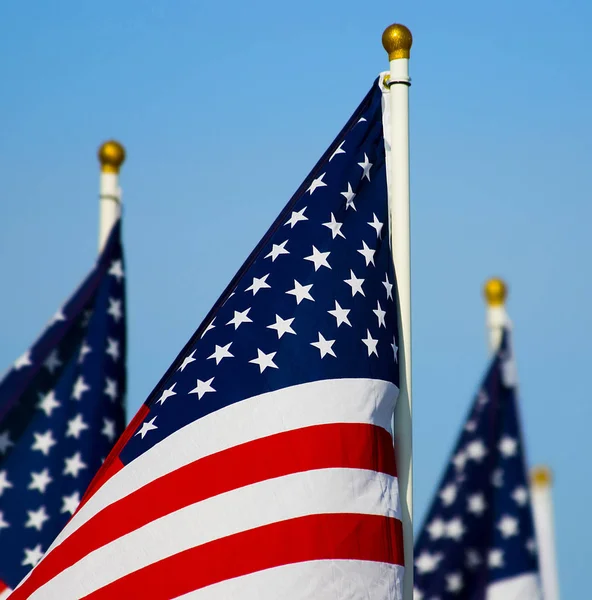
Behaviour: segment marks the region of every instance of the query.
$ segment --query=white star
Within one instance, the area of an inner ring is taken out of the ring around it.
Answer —
[[[420,555],[415,561],[415,565],[419,574],[421,575],[435,571],[438,567],[439,562],[442,560],[443,556],[441,553],[433,554],[433,555],[426,551],[423,551]]]
[[[512,497],[517,504],[521,506],[525,506],[528,501],[529,494],[526,488],[521,486],[515,489],[512,495]]]
[[[51,447],[58,443],[54,440],[51,429],[42,434],[37,433],[33,433],[35,440],[32,446],[32,450],[39,450],[46,456],[48,457]]]
[[[363,117],[358,120],[357,124],[362,123],[367,121],[367,119]]]
[[[489,567],[494,568],[500,568],[504,566],[504,554],[502,550],[498,549],[493,549],[489,551],[488,558],[488,563]]]
[[[352,296],[353,298],[358,292],[363,296],[365,296],[362,286],[365,280],[363,279],[359,279],[355,276],[354,272],[350,268],[350,278],[343,281],[348,284],[351,288]]]
[[[157,417],[155,416],[149,421],[144,422],[139,430],[134,434],[135,436],[140,435],[142,440],[145,436],[149,431],[158,429],[158,426],[154,425],[154,422]]]
[[[480,463],[487,454],[487,450],[482,440],[478,439],[467,444],[466,449],[467,458],[474,460]]]
[[[517,452],[518,445],[517,440],[508,436],[504,436],[500,441],[498,448],[504,457],[509,458],[515,456]]]
[[[318,342],[313,342],[310,344],[320,350],[320,359],[324,358],[328,354],[334,357],[337,357],[332,349],[332,347],[336,340],[326,340],[320,332],[318,332]]]
[[[80,494],[77,490],[70,496],[63,496],[62,499],[63,504],[61,509],[61,513],[65,513],[67,512],[73,515],[77,508],[80,503]]]
[[[308,217],[304,216],[304,213],[307,207],[303,207],[300,211],[293,211],[289,220],[284,225],[289,225],[292,229],[298,222],[308,220]]]
[[[355,211],[357,210],[353,201],[356,195],[353,191],[350,183],[348,181],[348,188],[345,192],[341,192],[341,195],[345,197],[346,201],[346,209],[351,208]]]
[[[254,277],[252,285],[245,289],[245,292],[252,291],[254,297],[258,291],[262,289],[271,288],[271,287],[266,281],[270,274],[269,273],[260,278]]]
[[[157,403],[164,404],[164,403],[168,398],[173,396],[177,394],[174,390],[175,386],[176,386],[176,382],[175,381],[170,388],[163,390],[160,397],[157,401]]]
[[[313,244],[312,249],[312,255],[305,257],[304,260],[310,261],[314,263],[315,273],[321,266],[331,269],[331,267],[327,261],[327,258],[330,254],[330,252],[320,252]]]
[[[216,317],[214,317],[200,337],[200,339],[204,337],[208,332],[216,327],[214,324]],[[226,301],[236,293],[232,292]]]
[[[286,333],[294,334],[295,336],[296,333],[291,326],[295,319],[293,318],[283,320],[279,315],[276,314],[276,322],[273,324],[267,326],[267,328],[276,330],[279,339]]]
[[[260,373],[264,372],[266,368],[278,368],[276,364],[272,361],[277,352],[273,352],[266,354],[259,349],[257,349],[258,354],[257,358],[251,360],[248,362],[258,365],[260,369]]]
[[[468,421],[465,426],[464,429],[469,432],[473,432],[475,431],[477,427],[477,423],[476,422],[471,420],[472,421]]]
[[[344,323],[351,327],[352,326],[348,318],[348,315],[351,309],[345,309],[341,307],[337,301],[335,301],[335,309],[327,311],[330,314],[336,318],[337,327]]]
[[[365,176],[370,182],[370,170],[373,165],[370,163],[368,158],[366,154],[364,154],[364,160],[362,163],[358,163],[358,164],[363,170],[362,180]]]
[[[342,149],[343,144],[344,146],[345,141],[342,141],[339,146],[333,153],[329,159],[329,163],[336,155],[340,154],[344,154],[346,153],[345,150]]]
[[[450,484],[442,489],[439,495],[442,501],[445,506],[450,506],[455,502],[457,494],[457,488],[454,484]]]
[[[264,258],[271,258],[273,263],[277,257],[284,254],[291,254],[285,247],[288,241],[286,240],[279,245],[275,244],[272,245],[272,250]]]
[[[7,476],[7,472],[6,470],[2,470],[1,472],[0,470],[0,496],[2,496],[5,490],[13,487],[13,484],[8,480]]]
[[[208,357],[208,359],[215,359],[217,365],[225,358],[230,358],[235,356],[229,352],[229,349],[232,344],[232,341],[225,346],[222,347],[218,345],[215,346],[215,350],[213,354]]]
[[[124,273],[122,264],[122,260],[114,260],[111,264],[108,274],[116,278],[119,284],[124,277]]]
[[[7,528],[10,526],[8,522],[4,519],[4,516],[2,511],[0,511],[0,531],[5,528]]]
[[[104,391],[104,394],[110,397],[112,402],[114,402],[117,396],[117,383],[116,381],[109,378],[106,378],[106,387]]]
[[[71,475],[76,478],[81,470],[87,468],[87,466],[81,459],[81,452],[77,452],[71,457],[65,459],[65,465],[63,475]]]
[[[313,179],[313,180],[310,186],[307,190],[311,196],[315,190],[319,187],[325,187],[328,185],[327,184],[323,182],[323,179],[326,174],[327,173],[323,173],[317,178]]]
[[[453,457],[452,461],[456,469],[462,471],[466,465],[467,459],[466,453],[462,451],[460,451]]]
[[[368,222],[368,226],[369,225],[375,229],[377,234],[377,239],[380,239],[383,226],[383,223],[378,220],[377,216],[373,213],[373,220],[372,222]]]
[[[73,437],[76,439],[78,439],[81,432],[89,428],[89,426],[84,422],[80,413],[72,419],[68,421],[68,428],[66,433],[66,437]]]
[[[47,368],[52,375],[56,369],[60,367],[62,363],[59,359],[59,357],[57,349],[54,349],[48,356],[44,363],[44,367]]]
[[[439,518],[435,518],[426,528],[432,540],[437,540],[441,538],[445,535],[446,531],[446,522]]]
[[[307,300],[314,301],[314,299],[310,293],[310,289],[314,286],[311,284],[304,286],[300,284],[297,280],[294,280],[294,289],[285,292],[296,297],[297,304],[301,304],[302,300]]]
[[[72,398],[79,401],[81,400],[82,396],[86,391],[90,390],[90,386],[86,384],[82,375],[80,375],[75,382],[74,387],[72,394]]]
[[[103,429],[101,430],[101,434],[107,437],[110,442],[113,442],[116,436],[115,425],[114,421],[105,417],[103,419]]]
[[[8,429],[0,434],[0,453],[5,454],[9,447],[13,446],[15,444],[11,441]]]
[[[87,354],[88,354],[93,350],[90,346],[86,344],[86,341],[83,341],[83,344],[80,350],[78,361],[78,363],[82,363],[86,355]]]
[[[207,393],[215,392],[216,391],[211,385],[214,379],[214,376],[208,380],[204,381],[197,379],[196,387],[188,393],[197,393],[199,401]]]
[[[464,587],[463,578],[461,573],[453,573],[446,576],[447,591],[455,594],[461,591]]]
[[[487,507],[485,497],[480,493],[468,496],[468,506],[467,510],[475,515],[480,516],[484,513]]]
[[[378,323],[380,329],[381,325],[382,327],[386,327],[385,317],[386,313],[386,311],[382,310],[381,306],[379,301],[377,301],[377,309],[374,309],[373,312],[377,317],[378,319]]]
[[[500,531],[502,535],[505,539],[518,535],[519,531],[519,521],[515,518],[508,515],[504,515],[498,523],[497,527]]]
[[[414,587],[413,592],[413,600],[424,600],[424,594],[418,588]]]
[[[446,525],[446,533],[447,537],[456,541],[460,541],[465,533],[466,531],[462,520],[459,516],[450,520]]]
[[[480,390],[477,397],[478,403],[478,405],[482,407],[483,406],[488,403],[489,399],[485,391],[484,390]]]
[[[50,327],[56,323],[61,321],[65,321],[66,317],[63,312],[61,308],[52,316],[47,326],[48,327]]]
[[[361,340],[367,347],[368,353],[368,357],[374,354],[378,357],[377,347],[378,339],[373,339],[368,329],[367,330],[367,338]]]
[[[531,538],[526,543],[526,547],[529,552],[533,555],[537,553],[537,545],[535,540]]]
[[[335,239],[338,235],[345,239],[344,235],[341,231],[342,223],[337,222],[335,218],[333,213],[331,213],[331,221],[323,224],[323,225],[331,230],[332,234],[332,239]]]
[[[393,342],[391,345],[394,355],[394,361],[397,362],[398,362],[398,358],[397,354],[398,350],[398,346],[396,344],[396,339],[397,338],[393,337]]]
[[[31,366],[33,364],[31,360],[30,353],[29,349],[15,361],[14,366],[15,369],[18,370],[27,366]]]
[[[47,415],[45,416],[51,417],[52,411],[62,405],[56,398],[54,390],[50,390],[46,395],[39,394],[40,400],[37,406],[39,408]]]
[[[226,325],[234,325],[236,331],[242,323],[251,323],[253,322],[248,316],[249,311],[250,313],[251,308],[247,308],[246,310],[242,312],[238,311],[234,311],[234,317]]]
[[[494,487],[498,487],[498,488],[502,487],[504,483],[503,478],[504,473],[502,469],[496,469],[493,473],[491,478],[491,482]]]
[[[119,342],[108,337],[107,340],[108,345],[106,353],[112,357],[114,361],[118,360],[120,355],[119,350]]]
[[[41,506],[37,511],[27,511],[28,519],[29,520],[25,523],[25,527],[30,528],[34,528],[38,531],[42,530],[44,524],[49,518],[46,511],[45,506]]]
[[[375,251],[368,247],[364,240],[362,241],[363,245],[362,249],[356,250],[365,257],[366,266],[372,265],[375,266],[374,257]]]
[[[109,298],[109,307],[107,311],[107,314],[111,315],[114,319],[117,324],[123,316],[122,307],[122,301],[118,299]]]
[[[191,363],[196,361],[196,359],[194,358],[196,351],[197,350],[193,350],[190,355],[184,358],[184,359],[179,369],[182,373],[186,367]]]
[[[22,566],[28,566],[35,567],[41,559],[43,557],[43,553],[41,549],[41,544],[37,544],[33,549],[25,548],[24,550],[25,554],[25,558],[21,563]]]
[[[466,552],[465,562],[466,566],[470,569],[474,569],[482,563],[482,559],[478,551],[474,549],[468,549]]]
[[[388,276],[388,274],[385,274],[385,280],[386,281],[382,282],[386,290],[387,297],[387,301],[389,299],[393,299],[392,291],[394,285],[390,283]]]

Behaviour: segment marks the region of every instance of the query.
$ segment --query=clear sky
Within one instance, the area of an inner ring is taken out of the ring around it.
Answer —
[[[516,0],[401,3],[322,0],[236,2],[105,0],[101,3],[60,1],[3,3],[0,12],[0,372],[22,353],[92,265],[96,253],[98,205],[96,147],[110,136],[123,141],[129,154],[121,176],[125,207],[124,238],[127,256],[129,327],[130,416],[139,407],[250,251],[360,101],[376,75],[389,66],[379,39],[385,26],[396,20],[407,24],[415,36],[411,65],[412,209],[416,513],[418,526],[486,364],[487,353],[481,285],[489,275],[500,274],[511,284],[509,310],[513,319],[529,462],[551,464],[556,476],[555,498],[561,586],[565,598],[584,598],[588,589],[591,483],[588,463],[592,450],[592,397],[588,380],[592,358],[592,280],[587,265],[592,252],[591,169],[592,147],[589,26],[592,9],[585,1]]]

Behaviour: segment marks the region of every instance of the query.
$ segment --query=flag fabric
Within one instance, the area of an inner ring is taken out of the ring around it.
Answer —
[[[94,268],[76,292],[52,318],[34,345],[18,359],[0,382],[0,598],[5,597],[38,562],[76,509],[88,485],[125,427],[124,403],[125,385],[125,306],[123,260],[119,224],[114,229]]]
[[[518,412],[515,365],[511,348],[510,331],[505,329],[499,350],[494,357],[466,421],[415,546],[414,600],[538,600],[540,596],[535,536],[522,437]]]
[[[377,82],[359,108],[281,213],[126,430],[74,516],[40,564],[14,593],[14,599],[149,598],[288,600],[364,598],[401,599],[403,547],[391,424],[398,391],[396,296],[389,233],[381,90]]]

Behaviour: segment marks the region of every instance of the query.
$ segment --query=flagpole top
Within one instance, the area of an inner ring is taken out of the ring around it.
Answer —
[[[504,305],[507,297],[507,285],[502,279],[496,278],[491,278],[484,285],[483,291],[487,304],[491,307],[498,307]]]
[[[382,45],[387,52],[391,61],[396,59],[409,58],[413,39],[410,30],[405,26],[401,24],[393,24],[386,28],[382,36]]]
[[[549,487],[552,485],[553,477],[551,469],[548,467],[543,465],[534,467],[531,472],[531,482],[534,487],[543,488]]]
[[[104,173],[112,173],[117,174],[126,157],[125,149],[122,144],[114,140],[109,140],[101,145],[98,151],[98,158],[101,165],[101,171]]]

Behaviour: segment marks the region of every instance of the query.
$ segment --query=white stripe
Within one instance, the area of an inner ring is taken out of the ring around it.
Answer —
[[[383,600],[401,600],[404,567],[391,564],[365,561],[325,560],[287,565],[232,579],[180,596],[175,600],[227,600],[233,598],[244,600],[320,600],[358,600],[362,599]]]
[[[168,437],[127,465],[104,484],[70,521],[52,545],[50,551],[102,509],[163,475],[206,456],[243,443],[278,433],[315,425],[334,423],[371,423],[386,429],[392,436],[391,421],[399,389],[392,383],[380,380],[362,379],[338,379],[307,383],[260,395],[238,402],[187,425]],[[184,401],[195,401],[191,398]]]
[[[285,520],[313,514],[354,513],[399,517],[399,504],[396,478],[369,470],[349,469],[325,469],[294,474],[253,484],[194,504],[156,520],[96,550],[58,575],[31,596],[31,600],[55,599],[74,600],[90,593],[132,572],[190,548],[243,531]]]
[[[542,600],[538,575],[532,574],[527,574],[498,582],[489,586],[487,590],[486,600]]]
[[[4,600],[9,597],[9,596],[13,590],[11,588],[7,588],[1,592],[0,593],[0,600]]]

